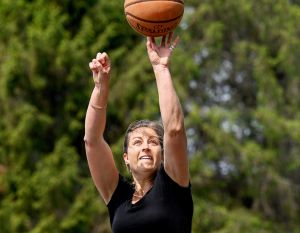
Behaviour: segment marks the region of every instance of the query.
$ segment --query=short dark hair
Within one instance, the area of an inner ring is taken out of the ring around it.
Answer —
[[[159,138],[160,145],[163,151],[163,139],[164,131],[163,127],[161,123],[157,121],[143,120],[139,120],[131,123],[128,127],[126,131],[125,136],[123,147],[123,152],[126,153],[127,153],[129,137],[130,133],[139,128],[144,127],[150,128],[154,130],[157,134]]]

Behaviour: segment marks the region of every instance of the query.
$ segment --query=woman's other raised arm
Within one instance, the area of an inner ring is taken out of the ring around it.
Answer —
[[[164,126],[164,166],[167,173],[172,179],[180,185],[186,187],[189,183],[189,171],[187,149],[187,141],[184,123],[184,117],[179,99],[175,90],[169,68],[169,61],[172,54],[172,50],[176,47],[179,38],[178,37],[172,42],[173,33],[171,33],[167,36],[162,37],[161,44],[157,45],[154,38],[147,37],[147,49],[150,61],[152,65],[155,75],[159,98],[159,103],[163,126]]]
[[[106,124],[106,109],[109,91],[109,84],[111,64],[108,55],[105,53],[98,53],[95,59],[90,62],[89,66],[92,72],[95,86],[92,92],[85,118],[85,135],[84,137],[86,153],[89,167],[94,184],[101,195],[105,203],[108,203],[117,185],[119,174],[115,164],[112,152],[109,146],[106,142],[103,136]]]

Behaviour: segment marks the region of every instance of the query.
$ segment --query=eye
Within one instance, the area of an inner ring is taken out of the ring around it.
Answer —
[[[151,145],[158,145],[159,143],[160,142],[156,139],[150,139],[149,142]]]
[[[142,141],[140,140],[134,140],[133,143],[133,145],[137,145],[137,146],[142,144]]]

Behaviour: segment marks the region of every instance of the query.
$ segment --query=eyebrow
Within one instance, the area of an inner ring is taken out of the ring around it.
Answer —
[[[148,137],[149,139],[156,138],[154,139],[159,139],[159,136],[152,135]],[[132,140],[135,139],[141,139],[144,137],[142,136],[135,136],[131,138]]]

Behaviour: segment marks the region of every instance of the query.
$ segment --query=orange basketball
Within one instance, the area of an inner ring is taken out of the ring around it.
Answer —
[[[124,10],[126,18],[130,26],[137,32],[145,36],[158,37],[165,35],[174,30],[180,22],[182,18],[184,11],[184,0],[125,0],[124,5]]]

